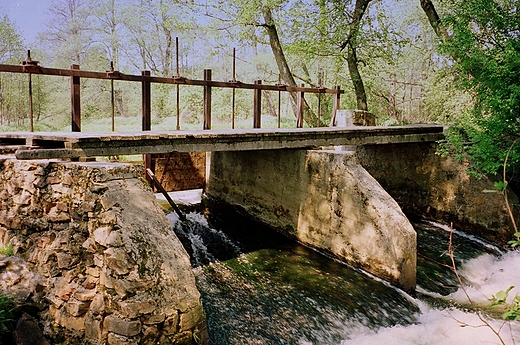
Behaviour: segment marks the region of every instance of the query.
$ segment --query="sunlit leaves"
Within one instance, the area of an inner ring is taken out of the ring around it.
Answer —
[[[520,136],[520,68],[518,64],[520,60],[520,18],[516,12],[515,1],[509,0],[500,1],[478,0],[459,0],[455,1],[442,1],[444,12],[442,19],[451,37],[443,45],[443,51],[453,57],[455,61],[454,70],[457,74],[459,85],[475,95],[475,103],[472,121],[460,123],[472,144],[463,148],[471,157],[474,168],[486,174],[495,174],[501,167],[512,142]],[[509,157],[507,170],[511,173],[520,167],[520,149],[514,146]]]

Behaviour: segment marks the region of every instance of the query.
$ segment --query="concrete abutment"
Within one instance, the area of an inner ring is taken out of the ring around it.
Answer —
[[[310,246],[372,273],[407,291],[415,289],[416,269],[416,233],[397,203],[359,163],[354,152],[318,150],[273,150],[269,151],[212,152],[211,167],[206,189],[207,194],[229,204],[239,206],[255,218]]]

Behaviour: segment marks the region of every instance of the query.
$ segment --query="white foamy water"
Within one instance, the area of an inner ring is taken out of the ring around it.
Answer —
[[[341,342],[341,345],[352,345],[376,344],[393,345],[435,345],[439,344],[448,345],[478,345],[501,344],[500,340],[496,334],[480,320],[476,313],[468,312],[453,308],[441,310],[429,307],[422,302],[417,301],[421,311],[417,318],[417,324],[384,328],[375,331],[362,327],[351,333],[352,337]],[[515,251],[506,254],[498,258],[488,254],[483,255],[469,261],[459,268],[459,273],[467,283],[466,290],[474,303],[484,306],[489,304],[489,298],[501,290],[505,290],[511,286],[520,287],[520,275],[517,270],[520,265],[520,252]],[[520,344],[520,321],[504,322],[503,320],[486,318],[492,328],[499,333],[506,345]],[[469,301],[463,291],[460,289],[454,293],[443,298],[467,305]],[[509,293],[509,302],[520,291],[517,287]]]
[[[192,222],[197,223],[205,227],[209,227],[207,220],[204,216],[205,215],[195,212],[190,212],[185,215],[187,220],[191,221]],[[180,219],[179,218],[178,214],[174,212],[169,212],[166,216],[170,223],[173,229],[174,228],[175,228]]]
[[[467,281],[466,286],[466,290],[473,302],[480,304],[487,305],[491,297],[501,290],[505,290],[511,286],[516,286],[509,293],[508,303],[512,300],[516,294],[520,293],[520,273],[517,271],[520,266],[520,252],[514,251],[506,254],[498,258],[488,254],[480,256],[464,264],[459,270],[459,274]],[[459,290],[447,297],[460,302],[468,302],[463,290]]]
[[[358,334],[355,338],[342,341],[340,345],[348,345],[352,344],[361,345],[373,345],[377,344],[392,345],[477,345],[501,344],[499,338],[487,327],[483,326],[477,315],[470,313],[466,313],[456,309],[448,310],[439,310],[432,309],[428,310],[423,310],[421,314],[418,318],[418,324],[381,329],[375,333],[365,330],[360,329]],[[506,344],[515,344],[511,339],[512,334],[518,343],[520,329],[516,323],[514,329],[510,329],[507,324],[503,327],[500,333]],[[491,326],[498,330],[504,325],[503,321],[493,321]]]

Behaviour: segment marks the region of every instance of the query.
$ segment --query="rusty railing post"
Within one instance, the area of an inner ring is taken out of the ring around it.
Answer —
[[[209,82],[204,85],[203,104],[204,110],[203,108],[204,117],[203,130],[207,130],[211,129],[211,87],[209,83],[212,79],[212,69],[204,69],[204,81]]]
[[[180,130],[181,129],[180,124],[180,88],[179,84],[176,84],[176,130]],[[179,40],[177,36],[176,39],[176,77],[178,78],[180,77],[179,62]]]
[[[114,85],[114,80],[112,79],[110,79],[111,91],[111,129],[113,133],[115,130],[115,104]],[[113,61],[110,61],[110,72],[113,73],[114,71],[114,66]]]
[[[151,83],[147,80],[143,80],[142,83],[142,130],[147,131],[151,130]],[[142,77],[146,77],[150,76],[150,71],[142,71]]]
[[[303,128],[303,124],[304,118],[303,118],[305,102],[304,99],[304,92],[302,91],[298,91],[297,96],[297,107],[298,111],[297,118],[297,128]],[[300,87],[304,87],[304,84],[300,84]]]
[[[253,128],[261,128],[261,94],[262,90],[259,88],[254,90],[254,94],[253,115]],[[254,84],[258,85],[262,85],[262,80],[256,80],[255,79]]]
[[[30,131],[33,132],[34,132],[34,122],[33,103],[33,99],[32,80],[32,75],[30,72],[28,76],[29,97],[30,117]]]
[[[333,108],[332,118],[331,121],[331,125],[334,126],[335,126],[336,122],[336,114],[338,109],[339,111],[340,107],[340,100],[341,90],[340,86],[336,86],[333,88],[337,91],[334,95]]]
[[[74,132],[81,132],[81,113],[80,90],[80,77],[72,76],[71,79],[71,130]],[[77,64],[73,64],[70,68],[72,70],[79,70],[80,66]]]
[[[151,131],[151,82],[145,78],[150,76],[150,71],[142,71],[142,76],[145,77],[142,83],[142,131]],[[152,162],[152,158],[151,154],[143,154],[143,159],[145,170],[150,168],[151,172],[155,170]],[[151,177],[147,174],[144,175],[149,184],[151,185],[152,181]]]

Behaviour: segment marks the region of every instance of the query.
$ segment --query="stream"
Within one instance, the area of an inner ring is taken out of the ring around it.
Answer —
[[[413,223],[418,235],[417,289],[415,295],[411,296],[373,276],[308,248],[249,218],[204,198],[202,203],[184,209],[187,214],[187,222],[180,222],[176,213],[167,214],[172,227],[189,254],[204,307],[211,344],[215,345],[234,344],[336,344],[340,345],[355,344],[451,344],[455,345],[502,344],[492,329],[498,332],[505,344],[520,344],[520,322],[505,323],[501,319],[501,311],[493,309],[485,315],[490,326],[484,326],[475,309],[487,305],[491,296],[511,286],[520,286],[520,275],[517,270],[520,264],[520,252],[507,251],[487,242],[454,229],[453,238],[457,270],[474,305],[470,304],[450,266],[451,262],[447,252],[451,229],[442,225],[424,221]],[[510,299],[519,292],[515,287],[510,293]]]

